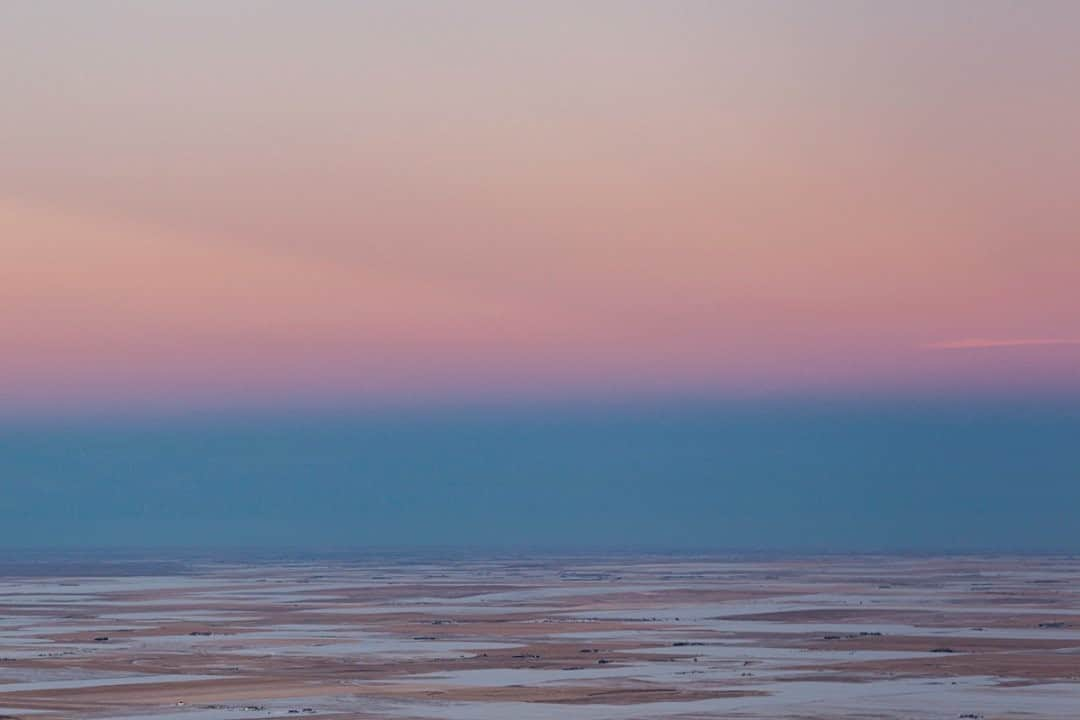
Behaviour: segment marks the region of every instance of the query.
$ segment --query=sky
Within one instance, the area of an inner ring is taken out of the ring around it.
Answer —
[[[845,403],[681,403],[673,405],[544,408],[417,409],[369,414],[198,419],[16,428],[0,432],[0,517],[0,549],[43,547],[202,547],[352,549],[396,547],[465,547],[495,551],[568,550],[1027,552],[1080,550],[1074,516],[1079,505],[1080,408],[1067,406],[996,404],[951,406]]]
[[[795,518],[762,495],[751,532],[714,532],[691,500],[716,509],[729,482],[791,482],[795,498],[821,484],[849,500],[834,508],[799,506],[823,522],[835,512],[849,523],[805,542],[825,546],[918,546],[911,512],[859,530],[852,513],[893,496],[839,493],[845,482],[913,483],[909,506],[932,481],[953,484],[945,508],[954,513],[982,488],[1045,482],[1049,493],[1080,471],[1069,439],[1080,397],[1080,9],[1075,2],[737,2],[368,2],[7,0],[0,8],[0,428],[0,469],[18,489],[8,504],[33,508],[21,530],[0,530],[0,542],[192,542],[202,521],[216,542],[294,542],[287,532],[255,531],[286,505],[255,511],[246,531],[214,514],[156,533],[154,517],[180,502],[150,477],[182,477],[245,496],[261,487],[283,504],[311,472],[324,491],[308,512],[396,497],[391,518],[426,542],[493,542],[497,534],[434,521],[391,486],[394,447],[428,470],[430,498],[461,481],[484,514],[511,519],[515,502],[539,492],[541,509],[576,477],[591,502],[622,480],[661,489],[670,473],[684,483],[690,505],[666,504],[648,533],[646,494],[620,499],[594,532],[522,529],[520,542],[565,540],[691,544],[767,545],[770,528],[798,546]],[[1036,506],[995,544],[996,512],[1019,507],[1004,490],[963,542],[993,546],[1080,546],[1042,526]],[[798,442],[821,422],[831,432],[807,477],[768,447]],[[461,427],[488,427],[479,447],[498,460],[478,476],[473,456],[441,451]],[[770,460],[728,462],[713,433],[720,426]],[[378,423],[401,431],[366,467],[358,453]],[[941,456],[932,443],[938,421],[959,434],[960,455]],[[911,455],[890,451],[885,476],[870,444],[912,437]],[[294,447],[241,452],[285,427]],[[923,544],[961,545],[942,516]],[[1007,449],[1038,444],[1034,478]],[[496,490],[499,468],[520,470],[518,494]],[[650,470],[631,479],[625,446],[637,446]],[[573,432],[585,412],[598,445],[584,450]],[[80,502],[114,529],[91,533]],[[314,526],[319,541],[347,543],[350,537]],[[499,443],[499,417],[520,434]],[[759,433],[751,427],[756,412],[771,418]]]

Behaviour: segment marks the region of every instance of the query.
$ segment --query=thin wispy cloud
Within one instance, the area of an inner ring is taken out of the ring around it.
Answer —
[[[1003,348],[1015,348],[1039,346],[1071,346],[1080,345],[1080,338],[967,338],[963,339],[936,342],[924,345],[924,348],[938,350],[969,350]]]

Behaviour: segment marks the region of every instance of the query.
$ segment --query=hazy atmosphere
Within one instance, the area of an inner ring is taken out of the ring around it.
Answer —
[[[683,406],[376,414],[365,416],[213,420],[18,430],[5,428],[0,438],[0,477],[4,477],[2,543],[9,546],[106,545],[132,546],[213,545],[344,548],[371,546],[461,545],[513,550],[598,548],[824,550],[1080,550],[1074,519],[1080,496],[1077,474],[1080,416],[1075,407],[831,406],[825,403],[733,407]]]
[[[4,546],[285,546],[466,545],[855,550],[1080,550],[1072,516],[1080,501],[1080,45],[1078,2],[463,2],[8,2],[0,7],[0,539]]]

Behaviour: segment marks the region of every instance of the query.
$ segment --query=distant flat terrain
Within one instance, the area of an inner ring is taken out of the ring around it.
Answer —
[[[1062,557],[918,557],[834,556],[797,558],[639,555],[565,557],[400,555],[231,558],[0,557],[0,717],[204,720],[306,717],[466,720],[713,718],[1063,718],[1076,716],[1080,707],[1080,561]]]

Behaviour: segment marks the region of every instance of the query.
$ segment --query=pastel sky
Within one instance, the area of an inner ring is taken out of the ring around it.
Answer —
[[[1079,392],[1080,379],[1080,2],[428,2],[118,1],[73,3],[9,0],[0,7],[0,402],[3,408],[45,412],[103,406],[193,407],[592,396]]]

